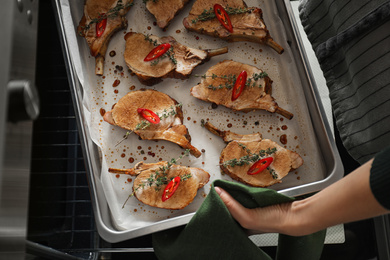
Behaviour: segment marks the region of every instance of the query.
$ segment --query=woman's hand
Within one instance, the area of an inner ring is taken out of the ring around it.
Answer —
[[[283,231],[286,233],[287,226],[292,223],[289,220],[291,215],[291,211],[292,203],[287,203],[270,206],[261,208],[249,209],[244,207],[238,202],[228,193],[220,187],[215,187],[216,192],[217,192],[233,217],[233,218],[237,220],[242,227],[248,230],[248,235],[258,234],[265,233],[279,233]]]
[[[227,207],[231,214],[240,224],[243,228],[247,229],[249,234],[263,233],[275,232],[295,236],[300,236],[310,234],[334,225],[365,219],[389,213],[390,211],[384,208],[375,198],[371,190],[369,181],[372,159],[342,179],[336,182],[310,197],[302,200],[297,200],[291,203],[280,204],[261,208],[249,209],[244,207],[234,199],[225,191],[217,186],[215,189]]]

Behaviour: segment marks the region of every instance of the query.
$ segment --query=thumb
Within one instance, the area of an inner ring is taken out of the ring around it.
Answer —
[[[243,224],[247,222],[248,220],[249,213],[249,209],[243,206],[238,202],[227,192],[223,189],[219,187],[215,187],[215,191],[217,192],[229,211],[233,217],[235,219],[245,228]]]

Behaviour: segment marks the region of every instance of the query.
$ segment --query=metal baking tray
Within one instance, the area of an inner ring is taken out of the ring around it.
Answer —
[[[58,22],[62,39],[64,55],[68,68],[68,75],[78,123],[78,127],[85,160],[86,169],[89,183],[92,202],[97,228],[100,235],[104,240],[114,243],[178,226],[187,224],[195,213],[188,213],[157,221],[141,227],[124,230],[118,229],[113,221],[113,217],[107,201],[99,175],[101,168],[101,152],[91,137],[87,120],[87,116],[83,111],[83,99],[85,93],[77,75],[77,70],[74,64],[75,57],[71,55],[71,49],[74,43],[69,35],[69,31],[76,33],[75,27],[69,30],[69,22],[78,23],[70,14],[70,3],[66,0],[55,0],[57,14],[59,18]],[[342,164],[334,141],[333,136],[322,105],[319,93],[312,74],[292,10],[289,0],[276,0],[276,7],[286,32],[286,37],[295,62],[302,88],[309,113],[314,135],[319,149],[314,152],[320,157],[324,173],[318,180],[291,187],[281,186],[277,191],[288,196],[298,196],[319,191],[342,177],[344,173]]]

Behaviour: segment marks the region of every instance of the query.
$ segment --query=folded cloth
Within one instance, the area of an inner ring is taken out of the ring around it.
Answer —
[[[188,224],[184,227],[179,227],[169,230],[153,234],[153,247],[158,258],[162,260],[187,259],[197,259],[201,260],[210,259],[251,259],[268,260],[272,258],[259,248],[249,239],[244,230],[232,217],[224,204],[215,190],[214,185],[224,189],[243,205],[248,208],[264,207],[276,204],[291,202],[295,198],[288,197],[270,189],[249,187],[241,184],[220,180],[216,180],[212,185],[210,192],[199,209]],[[292,260],[314,260],[320,258],[325,237],[325,230],[311,235],[299,237],[293,237],[280,234],[276,259],[281,260],[285,259]]]

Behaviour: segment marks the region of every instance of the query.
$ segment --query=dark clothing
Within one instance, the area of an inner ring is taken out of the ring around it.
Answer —
[[[370,183],[371,189],[375,197],[382,206],[390,210],[390,146],[379,153],[375,158],[372,165],[370,177]]]
[[[303,27],[312,45],[326,80],[332,105],[335,122],[344,146],[350,155],[361,165],[376,155],[371,169],[370,184],[374,197],[386,208],[390,210],[390,75],[390,0],[362,0],[346,1],[324,0],[301,0],[299,9]]]
[[[343,144],[351,156],[361,164],[367,161],[384,148],[390,145],[390,10],[390,0],[358,0],[348,1],[326,0],[317,1],[309,0],[302,0],[299,9],[303,27],[314,49],[328,86],[336,125],[339,131]]]

